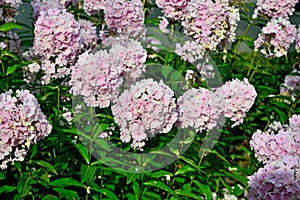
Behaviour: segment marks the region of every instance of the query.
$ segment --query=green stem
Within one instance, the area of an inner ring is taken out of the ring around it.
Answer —
[[[3,74],[4,79],[5,83],[6,90],[10,89],[9,88],[8,80],[7,79],[6,72],[4,64],[2,60],[2,56],[1,55],[1,60],[0,60],[2,68]]]
[[[142,192],[142,184],[143,186],[142,179],[142,175],[139,175],[139,185],[140,185],[138,193],[138,200],[141,200]]]
[[[297,102],[300,97],[300,92],[299,92],[296,97],[294,102],[293,103],[288,113],[288,118],[290,118],[295,108],[296,108]]]
[[[172,49],[172,44],[174,37],[175,23],[175,21],[171,23],[171,27],[170,38],[170,42],[169,49]],[[167,67],[169,63],[170,53],[170,52],[168,52],[165,58],[165,64]]]
[[[201,164],[204,157],[204,153],[202,153],[202,154],[197,165],[198,169],[199,168]]]
[[[103,114],[100,113],[95,115],[98,117],[99,117],[107,119],[112,119],[110,120],[114,119],[111,115]]]
[[[104,188],[104,183],[103,178],[104,174],[104,170],[102,168],[101,173],[101,177],[100,175],[101,179],[100,184],[100,188]],[[104,198],[103,197],[102,192],[100,195],[100,199]]]
[[[78,1],[78,9],[79,11],[82,7],[82,2],[80,1]],[[80,18],[80,12],[78,12],[77,15],[77,20],[81,19]]]
[[[103,18],[104,15],[102,9],[100,12],[99,25],[100,30],[102,30],[102,25],[104,22],[104,18],[103,20],[104,16]]]
[[[86,194],[85,198],[86,197],[85,199],[88,200],[89,199],[89,195],[87,191]]]
[[[270,120],[268,120],[268,122],[265,127],[263,131],[264,133],[266,131],[269,126],[270,122]]]
[[[251,75],[249,79],[249,83],[251,81],[255,73],[256,73],[259,66],[260,59],[259,61],[256,65],[256,66]]]
[[[253,56],[251,60],[251,64],[250,62],[251,66],[253,66],[254,60],[255,59],[257,55],[257,51],[255,51]],[[247,75],[249,77],[251,70],[251,68],[249,67]]]
[[[171,24],[171,30],[170,34],[171,42],[173,41],[174,37],[175,23],[175,22],[174,20]]]
[[[58,115],[60,115],[60,97],[61,99],[60,88],[58,84],[57,89],[58,95],[57,99],[57,103]]]
[[[2,60],[1,58],[1,62],[0,60],[2,68],[3,76],[6,77],[6,74],[4,65]]]
[[[228,72],[227,71],[226,77],[228,76],[231,71],[233,64],[234,63],[238,52],[240,48],[241,44],[243,40],[241,39],[240,38],[235,48],[234,49],[234,54],[230,62]],[[253,23],[253,20],[251,20],[250,23],[249,22],[243,34],[241,35],[246,35],[249,31]]]
[[[177,159],[174,164],[175,165],[174,168],[173,175],[170,182],[170,186],[169,186],[172,190],[173,183],[174,185],[175,174],[177,170],[178,166],[177,168],[178,164],[178,159]],[[169,194],[167,194],[167,198],[165,199],[170,199],[171,195]]]
[[[143,0],[143,3],[142,3],[144,14],[146,13],[146,7],[145,9],[146,1],[148,0]]]

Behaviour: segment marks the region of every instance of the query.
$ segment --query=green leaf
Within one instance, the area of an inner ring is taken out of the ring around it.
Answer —
[[[176,182],[180,184],[181,184],[185,183],[186,179],[182,177],[175,177],[174,180]]]
[[[161,196],[160,195],[150,191],[145,191],[143,194],[144,199],[153,199],[157,200],[161,199]]]
[[[194,162],[192,159],[186,158],[183,156],[181,156],[178,158],[186,162],[192,166],[196,169],[199,170],[199,168]]]
[[[159,44],[151,44],[151,46],[159,48],[160,50],[169,51],[171,50],[167,47],[163,45]]]
[[[165,191],[170,194],[180,199],[181,198],[177,195],[175,191],[174,191],[169,187],[162,182],[158,181],[147,181],[149,182],[145,182],[144,185],[146,186],[155,187]]]
[[[74,186],[85,188],[85,185],[71,178],[60,178],[62,179],[58,179],[53,181],[49,183],[49,185],[59,187],[57,186],[61,187]]]
[[[237,141],[241,141],[249,139],[248,137],[244,136],[228,136],[230,137],[226,137],[225,136],[224,141],[231,141],[229,142]]]
[[[249,48],[253,49],[254,47],[254,39],[251,37],[246,35],[242,35],[237,37],[238,39],[242,39],[242,41],[244,41],[247,45]]]
[[[49,194],[45,196],[44,195],[42,199],[45,200],[59,200],[59,198],[58,197],[53,195],[52,193],[51,195]]]
[[[6,50],[2,50],[0,51],[1,53],[0,58],[1,56],[1,58],[5,56],[10,57],[16,60],[19,60],[18,56],[11,52]]]
[[[225,157],[223,157],[220,153],[219,155],[219,151],[218,153],[215,149],[209,152],[216,155],[224,161],[229,165],[230,165],[229,161],[226,160]]]
[[[81,144],[75,144],[75,146],[88,165],[90,164],[90,158],[91,160],[90,154],[87,148],[85,148],[87,147]]]
[[[173,155],[161,150],[155,150],[151,151],[151,154],[166,155],[172,157],[173,157]]]
[[[298,107],[294,112],[298,114],[299,112],[300,114],[300,107]]]
[[[162,73],[165,79],[169,76],[169,75],[174,69],[170,67],[166,66],[163,66],[161,67]]]
[[[230,177],[233,178],[241,183],[246,187],[248,186],[248,179],[238,174],[228,173],[230,172],[224,172],[225,175]]]
[[[18,186],[17,190],[18,188],[18,193],[19,193],[17,197],[15,198],[17,199],[21,199],[28,195],[28,194],[30,191],[32,187],[31,185],[32,185],[34,181],[32,177],[27,175],[26,176],[22,176],[19,180]]]
[[[176,190],[176,193],[179,195],[187,197],[190,199],[193,198],[191,199],[204,200],[202,198],[197,195],[192,193],[189,191],[185,191],[181,189],[180,190]]]
[[[140,197],[139,190],[139,183],[135,181],[134,183],[133,181],[133,189],[135,194],[136,200],[139,200],[139,195]]]
[[[259,85],[261,86],[257,86],[258,89],[267,90],[271,91],[272,92],[277,92],[277,90],[276,89],[265,86]]]
[[[12,66],[7,68],[6,76],[12,74],[18,69],[20,69],[24,66],[28,65],[30,62],[23,62],[25,63],[16,64]]]
[[[172,177],[173,175],[173,173],[163,170],[162,170],[155,172],[151,174],[151,177],[154,178],[160,178],[164,176],[168,176]]]
[[[3,172],[0,172],[0,180],[4,180],[6,177]]]
[[[8,193],[12,192],[18,188],[14,186],[12,186],[4,185],[0,187],[0,194],[3,193]]]
[[[119,200],[119,198],[111,191],[107,189],[103,188],[101,189],[98,190],[98,191],[108,197],[110,198],[108,199],[115,200]]]
[[[37,145],[35,142],[31,147],[31,152],[32,152],[30,156],[30,160],[31,159],[38,153],[37,147]]]
[[[282,123],[286,123],[287,119],[287,114],[286,116],[285,112],[282,111],[276,108],[275,109],[279,115],[280,119]]]
[[[126,183],[127,185],[134,181],[141,176],[139,175],[141,174],[135,173],[128,173],[127,176]]]
[[[235,185],[233,190],[233,194],[237,197],[243,194],[244,194],[244,190],[242,189],[240,185]]]
[[[57,175],[58,175],[58,174],[55,168],[49,163],[45,161],[38,161],[37,164],[41,166],[46,168],[47,169],[51,172]]]
[[[183,166],[182,168],[178,169],[175,173],[175,175],[186,174],[184,173],[191,172],[195,172],[196,170],[197,169],[187,166]]]
[[[96,145],[98,146],[96,147],[101,147],[101,149],[103,149],[107,151],[109,151],[111,147],[110,146],[107,142],[107,140],[97,137],[95,139],[94,137],[92,142]]]
[[[70,129],[62,129],[56,128],[56,130],[60,132],[69,133],[76,134],[77,135],[78,134],[78,130],[76,128]]]
[[[61,195],[67,199],[72,199],[70,200],[77,199],[75,200],[80,199],[77,192],[75,191],[65,189],[61,188],[52,188],[57,192],[61,194],[59,195]]]
[[[49,175],[46,171],[45,174],[41,175],[40,178],[42,180],[46,182],[47,183],[49,183],[50,182]]]
[[[153,18],[151,19],[145,19],[144,23],[145,21],[145,24],[151,24],[157,26],[158,26],[161,20],[157,18]]]
[[[129,200],[136,200],[137,198],[137,196],[131,193],[126,193],[126,198]]]
[[[91,166],[83,164],[81,166],[81,181],[82,183],[86,183],[88,185],[92,185],[90,184],[94,181],[96,172],[97,171],[97,167],[95,166]]]
[[[207,200],[212,200],[212,198],[213,200],[212,193],[209,186],[207,185],[202,184],[198,181],[196,180],[191,181],[196,184],[201,190],[205,196]]]
[[[0,32],[5,32],[9,31],[13,29],[22,29],[23,27],[17,24],[10,22],[3,24],[0,26]]]
[[[290,106],[286,103],[284,102],[273,102],[273,104],[281,108],[283,108],[289,110]]]
[[[254,69],[255,68],[254,65],[247,61],[240,61],[236,64],[240,66],[245,66],[249,68]]]

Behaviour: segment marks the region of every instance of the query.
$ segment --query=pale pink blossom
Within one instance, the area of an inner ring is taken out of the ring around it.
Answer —
[[[132,141],[131,146],[134,148],[142,150],[142,148],[145,144],[145,141],[159,133],[168,133],[177,119],[176,105],[173,91],[161,81],[159,83],[150,79],[146,79],[137,82],[128,89],[123,92],[116,100],[116,104],[112,106],[112,111],[116,122],[120,127],[121,133],[120,139],[124,142],[128,142]]]
[[[52,127],[46,117],[43,113],[35,97],[27,90],[17,90],[16,93],[17,93],[16,97],[12,95],[12,90],[5,93],[0,94],[0,162],[0,168],[4,169],[7,167],[7,163],[13,163],[16,161],[23,161],[27,153],[30,144],[36,143],[38,141],[42,139],[49,134],[50,134]]]

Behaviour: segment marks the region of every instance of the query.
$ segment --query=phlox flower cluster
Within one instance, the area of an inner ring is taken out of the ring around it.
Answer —
[[[4,32],[0,32],[0,37],[7,38],[5,39],[9,42],[3,41],[5,42],[0,42],[0,49],[6,49],[10,50],[10,51],[20,55],[21,54],[23,53],[21,47],[20,49],[21,40],[19,38],[18,34],[11,31],[9,31],[5,33]]]
[[[250,146],[255,153],[257,159],[265,164],[265,167],[259,169],[256,173],[249,177],[248,176],[250,190],[248,196],[249,200],[256,199],[260,200],[267,199],[299,199],[300,197],[300,138],[300,115],[292,115],[288,125],[281,125],[278,121],[271,124],[265,132],[258,130],[253,134],[250,142]]]
[[[7,6],[14,7],[12,8],[18,9],[21,4],[22,4],[22,0],[0,0],[0,6],[4,5]]]
[[[63,9],[64,10],[53,8],[41,13],[37,20],[35,24],[34,34],[35,34],[34,40],[34,44],[33,48],[36,55],[40,55],[44,59],[49,59],[56,56],[55,63],[61,66],[67,64],[67,62],[73,62],[80,51],[81,46],[82,42],[79,23],[77,22],[72,14]]]
[[[135,40],[131,39],[127,39],[122,41],[113,43],[110,52],[115,59],[119,60],[119,63],[122,64],[122,73],[121,75],[129,82],[135,81],[137,78],[141,77],[141,76],[143,72],[144,74],[146,65],[144,63],[146,62],[147,54],[146,50],[143,47],[141,43]]]
[[[42,11],[46,12],[47,10],[51,8],[53,9],[55,8],[60,9],[64,9],[65,7],[61,0],[50,0],[52,1],[46,0],[34,0],[30,2],[33,9],[33,18],[36,20],[39,16],[40,12]]]
[[[249,179],[248,185],[251,188],[247,196],[248,200],[288,200],[296,200],[300,198],[300,180],[299,163],[299,159],[292,157],[288,156],[283,159],[287,161],[278,161],[271,163],[269,163],[262,168],[261,168],[253,175]],[[292,162],[293,164],[288,163]]]
[[[104,108],[109,106],[111,101],[118,93],[118,88],[122,82],[122,78],[121,74],[122,70],[122,65],[116,61],[113,56],[106,51],[102,50],[95,53],[95,54],[87,52],[80,55],[77,62],[72,68],[71,79],[70,84],[72,87],[72,93],[75,95],[82,95],[84,99],[88,106]]]
[[[288,130],[295,131],[300,131],[300,115],[292,115],[290,119],[289,117],[289,125]],[[299,137],[298,138],[299,140]]]
[[[203,46],[199,43],[195,41],[186,41],[182,44],[178,43],[176,43],[175,48],[175,53],[180,56],[185,61],[192,63],[196,62],[197,60],[201,60],[205,58],[205,50]]]
[[[294,101],[296,100],[298,93],[299,95],[300,89],[300,71],[294,70],[290,73],[290,74],[285,77],[284,83],[281,84],[280,90],[280,94],[284,96],[288,96],[291,97],[291,100]]]
[[[210,0],[195,0],[188,3],[187,9],[184,20],[183,19],[182,24],[185,29],[185,33],[193,38],[197,42],[202,45],[204,49],[211,50],[217,50],[217,47],[223,49],[228,42],[234,41],[235,37],[235,31],[237,27],[239,19],[239,11],[233,7],[231,7],[227,1],[218,0],[214,1]]]
[[[296,46],[295,47],[297,52],[299,53],[300,51],[300,26],[299,26],[297,31],[296,40]]]
[[[22,69],[23,73],[23,78],[24,76],[23,80],[28,84],[36,82],[38,84],[42,83],[39,81],[41,80],[37,80],[37,76],[36,76],[39,71],[41,68],[40,64],[39,64],[35,62],[32,63],[28,65],[23,67]]]
[[[177,120],[178,115],[176,109],[176,105],[173,91],[161,81],[159,83],[150,79],[144,79],[131,86],[130,89],[124,91],[116,100],[116,104],[112,106],[112,111],[115,121],[120,126],[121,134],[121,140],[124,142],[128,142],[132,141],[131,145],[133,148],[142,150],[142,148],[145,144],[145,141],[159,133],[168,133],[171,129],[173,125]]]
[[[74,95],[80,95],[84,96],[85,102],[90,106],[103,108],[109,106],[111,101],[113,101],[118,93],[119,86],[126,81],[126,84],[131,84],[141,77],[146,68],[145,64],[147,56],[147,52],[138,41],[131,39],[122,37],[120,38],[116,37],[114,41],[111,42],[110,46],[111,48],[107,50],[94,53],[85,52],[79,56],[78,60],[72,69],[71,82],[72,90]]]
[[[83,8],[85,12],[89,15],[91,15],[95,14],[99,12],[105,8],[105,0],[84,0],[83,3]]]
[[[163,13],[166,17],[171,18],[175,20],[178,20],[183,19],[185,12],[186,8],[188,4],[191,0],[156,0],[156,3],[159,8],[161,8]]]
[[[98,35],[97,34],[96,28],[92,22],[85,20],[81,19],[77,21],[79,23],[82,40],[82,45],[83,49],[91,49],[95,48],[99,39]]]
[[[44,73],[42,80],[42,84],[48,84],[51,78],[62,78],[70,74],[70,70],[69,65],[74,64],[79,54],[85,50],[91,49],[96,46],[98,39],[96,29],[91,22],[83,20],[76,21],[73,15],[64,9],[55,8],[51,8],[41,12],[36,22],[34,31],[35,35],[34,41],[33,52],[34,56],[41,58],[42,64],[41,68]]]
[[[65,107],[63,107],[63,108],[62,112],[63,110],[62,116],[66,121],[68,125],[72,125],[73,115],[71,111]],[[61,121],[62,125],[61,123],[62,126],[65,124]]]
[[[262,0],[258,0],[257,3],[257,7],[254,12],[253,17],[253,18],[257,18],[260,14],[266,15],[271,18],[275,18],[282,17],[286,18],[293,14],[294,10],[294,7],[298,1],[299,0],[279,0],[281,1],[273,0],[266,0],[268,1]]]
[[[27,90],[17,90],[16,94],[17,93],[16,97],[12,95],[12,90],[5,93],[0,94],[0,161],[2,161],[0,167],[1,169],[5,169],[7,167],[7,163],[12,162],[19,161],[23,161],[26,155],[27,150],[31,143],[35,143],[50,134],[52,127],[48,121],[46,116],[42,112],[38,103],[35,97]]]
[[[253,85],[250,84],[246,78],[245,77],[243,81],[236,79],[226,82],[225,84],[218,88],[217,88],[215,92],[217,100],[215,101],[219,101],[218,104],[223,111],[224,116],[228,118],[235,123],[231,127],[238,125],[242,123],[246,115],[246,112],[248,112],[254,103],[256,98],[257,94]]]
[[[141,150],[147,139],[153,137],[157,133],[167,133],[171,128],[174,123],[179,128],[192,128],[199,132],[212,130],[217,124],[220,117],[224,115],[234,122],[233,126],[242,123],[245,116],[253,104],[256,96],[255,88],[245,78],[243,81],[235,80],[226,83],[213,91],[203,88],[198,89],[194,88],[187,90],[183,95],[179,97],[176,104],[174,105],[173,91],[162,82],[158,83],[150,79],[139,81],[126,90],[116,99],[116,104],[112,106],[112,110],[116,123],[120,126],[121,132],[121,139],[124,143],[132,141],[131,146]]]
[[[161,17],[161,20],[159,24],[159,29],[164,33],[169,33],[169,29],[168,31],[167,27],[169,25],[169,21],[164,17]]]
[[[219,117],[219,109],[214,101],[214,96],[213,92],[212,92],[207,89],[201,88],[197,89],[193,88],[188,90],[178,99],[177,103],[179,116],[178,119],[178,123],[179,127],[184,128],[191,127],[196,129],[196,131],[201,131],[210,130],[217,125],[217,121]]]
[[[3,23],[10,22],[16,22],[15,18],[14,17],[15,15],[18,11],[19,6],[22,4],[22,0],[0,0],[0,6],[1,6],[5,6],[3,8],[1,7],[0,10],[0,22],[5,22]]]
[[[267,57],[280,57],[287,54],[287,51],[290,46],[294,41],[296,37],[297,31],[296,27],[290,23],[291,22],[286,19],[282,18],[277,18],[279,19],[273,19],[267,23],[267,25],[263,28],[261,33],[258,36],[254,43],[254,50],[257,51],[260,49],[260,52],[264,54]]]
[[[104,11],[105,15],[105,22],[109,30],[128,35],[133,37],[140,36],[144,31],[145,26],[144,23],[144,15],[142,1],[138,0],[130,0],[132,1],[124,0],[110,0],[105,2],[105,7]]]
[[[276,135],[275,131],[263,132],[261,130],[257,130],[253,135],[251,140],[250,143],[251,148],[253,149],[258,160],[264,163],[265,164],[270,162],[277,161],[279,157],[283,157],[287,155],[297,156],[297,154],[299,154],[300,147],[300,143],[299,132],[298,133],[291,130],[292,129],[288,130],[280,129]]]

